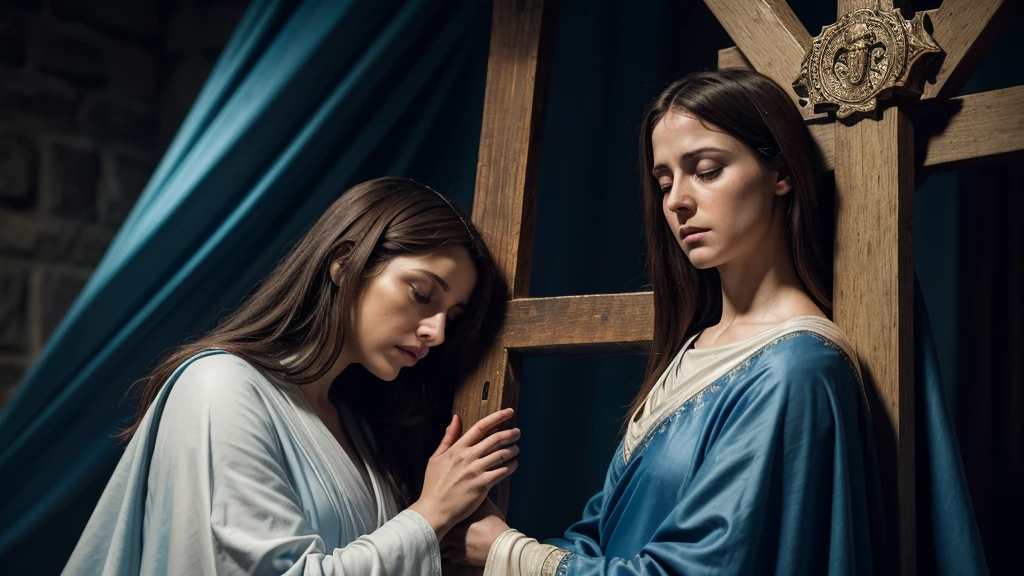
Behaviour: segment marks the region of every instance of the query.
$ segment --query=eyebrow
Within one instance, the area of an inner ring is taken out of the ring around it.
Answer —
[[[729,151],[714,147],[703,147],[686,153],[680,158],[684,161],[699,155],[709,152],[715,152],[726,153]],[[657,164],[652,170],[652,173],[670,169],[664,164]]]
[[[423,269],[415,269],[415,270],[425,274],[430,277],[440,285],[442,289],[446,292],[450,291],[450,287],[441,277],[434,273],[430,271]]]

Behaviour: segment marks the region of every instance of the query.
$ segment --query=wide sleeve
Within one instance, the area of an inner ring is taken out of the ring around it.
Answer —
[[[705,456],[687,486],[681,486],[676,498],[664,503],[671,511],[639,554],[627,558],[607,557],[600,553],[564,550],[555,565],[556,551],[537,549],[542,545],[515,532],[507,533],[488,561],[488,574],[638,575],[643,574],[867,574],[872,572],[870,535],[858,418],[859,389],[853,372],[838,354],[812,360],[797,368],[785,363],[763,368],[747,382],[732,382],[723,410],[707,424]]]
[[[183,373],[168,398],[155,446],[149,485],[147,532],[143,552],[142,573],[279,574],[440,575],[440,553],[435,533],[423,517],[412,511],[404,511],[370,534],[362,536],[343,548],[329,550],[305,517],[290,474],[316,473],[285,466],[286,451],[295,448],[281,438],[282,430],[265,400],[266,389],[251,380],[259,375],[233,364],[240,360],[223,356],[200,360]]]

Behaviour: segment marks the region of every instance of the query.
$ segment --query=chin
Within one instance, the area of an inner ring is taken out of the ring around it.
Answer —
[[[372,366],[366,366],[367,370],[380,379],[387,382],[394,381],[400,373],[401,368],[397,368],[385,362],[384,365]]]
[[[710,254],[702,254],[703,250],[697,248],[692,250],[687,254],[684,250],[684,255],[691,264],[696,268],[700,270],[705,270],[716,267],[716,264]]]

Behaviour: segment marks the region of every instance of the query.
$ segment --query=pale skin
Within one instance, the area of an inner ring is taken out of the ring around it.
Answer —
[[[722,283],[722,314],[719,322],[703,330],[694,345],[698,348],[711,348],[747,339],[798,316],[826,317],[805,291],[792,263],[785,222],[793,182],[739,140],[686,111],[673,111],[656,124],[651,134],[654,158],[652,174],[663,191],[662,205],[665,222],[690,262],[699,269],[717,268]],[[453,560],[483,567],[492,543],[508,526],[494,506],[486,503],[470,519],[453,530],[445,544],[446,555]]]
[[[376,274],[365,281],[347,320],[343,348],[330,371],[322,378],[301,388],[317,414],[357,465],[361,462],[353,447],[337,410],[328,396],[331,383],[350,365],[357,362],[383,381],[393,381],[403,367],[412,366],[445,340],[445,328],[463,313],[477,280],[476,269],[465,247],[450,245],[428,254],[399,256],[392,259]],[[494,412],[480,420],[463,435],[460,417],[454,416],[438,448],[429,460],[420,498],[408,508],[423,516],[434,529],[439,539],[480,505],[488,490],[516,470],[518,428],[489,433],[512,416],[512,409]],[[331,268],[332,278],[339,279],[340,263],[335,263]]]

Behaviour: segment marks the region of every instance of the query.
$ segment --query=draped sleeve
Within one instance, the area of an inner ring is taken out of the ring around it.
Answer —
[[[440,553],[435,533],[423,517],[412,511],[403,511],[371,533],[358,538],[342,548],[329,549],[306,518],[294,487],[296,475],[316,472],[285,465],[288,442],[282,435],[282,428],[252,371],[237,369],[238,362],[208,362],[201,370],[197,363],[181,374],[166,397],[158,428],[140,430],[133,443],[154,434],[149,474],[143,475],[144,466],[119,467],[106,492],[122,484],[116,476],[135,472],[146,484],[142,536],[129,534],[119,542],[100,542],[110,514],[100,508],[117,506],[119,495],[105,493],[64,573],[71,574],[101,574],[150,573],[159,574],[325,574],[394,575],[407,574],[440,575]],[[136,569],[109,560],[113,556],[140,556]],[[142,553],[124,554],[118,551],[140,545]],[[123,500],[140,498],[137,493],[124,495]],[[105,550],[100,558],[91,550]]]

